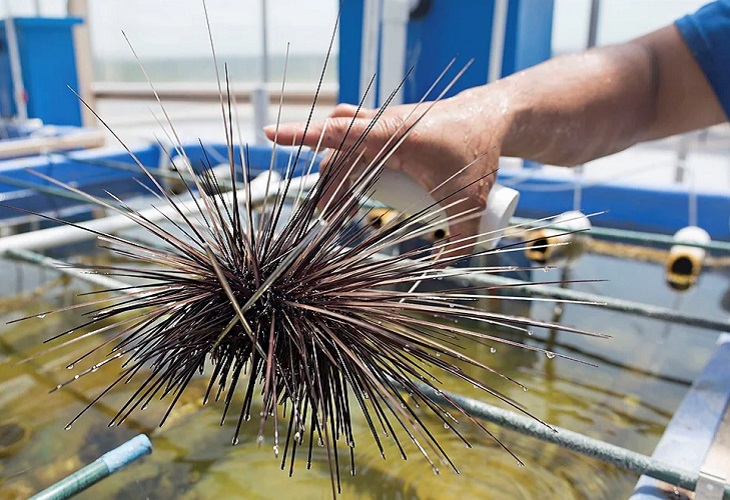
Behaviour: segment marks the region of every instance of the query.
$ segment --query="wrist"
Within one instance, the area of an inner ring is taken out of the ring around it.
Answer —
[[[494,83],[465,90],[453,98],[460,101],[461,106],[470,110],[473,119],[469,125],[471,130],[470,134],[477,143],[477,148],[482,154],[490,148],[496,148],[500,156],[518,156],[515,131],[519,128],[518,123],[522,114],[517,105],[514,93],[510,89],[509,82],[502,80]]]

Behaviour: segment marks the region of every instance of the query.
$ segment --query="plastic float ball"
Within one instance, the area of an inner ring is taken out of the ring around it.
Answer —
[[[365,225],[377,231],[397,220],[400,215],[398,211],[386,208],[372,208],[367,214],[364,220]]]
[[[673,289],[679,291],[685,291],[696,285],[706,254],[706,250],[698,247],[678,244],[671,247],[665,268],[665,278],[668,285]],[[706,244],[711,241],[709,234],[702,228],[695,226],[689,226],[679,230],[674,236],[675,243],[689,243]]]
[[[531,261],[541,265],[552,264],[550,265],[570,264],[585,252],[588,237],[587,232],[592,227],[588,218],[581,211],[569,211],[561,214],[548,224],[550,227],[529,231],[525,237],[525,255]]]

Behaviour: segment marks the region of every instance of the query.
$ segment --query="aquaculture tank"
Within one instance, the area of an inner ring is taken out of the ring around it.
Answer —
[[[331,477],[326,448],[313,446],[310,463],[296,462],[293,472],[281,469],[269,433],[260,441],[258,418],[243,424],[236,447],[230,444],[239,417],[234,411],[221,421],[221,401],[201,405],[207,386],[207,375],[195,374],[162,427],[158,425],[167,405],[151,403],[149,408],[130,414],[119,426],[107,426],[138,387],[123,384],[100,400],[66,431],[65,426],[119,375],[115,370],[102,370],[65,385],[76,373],[66,365],[100,343],[92,335],[56,350],[44,342],[85,322],[82,311],[73,309],[89,292],[112,288],[86,279],[100,274],[69,275],[56,259],[81,264],[124,265],[122,258],[99,249],[94,239],[66,231],[68,240],[44,237],[60,227],[52,221],[4,207],[3,267],[2,330],[0,337],[0,465],[4,498],[25,498],[57,482],[138,433],[150,436],[155,452],[80,494],[78,498],[209,498],[215,496],[270,498],[321,498],[329,494]],[[605,339],[536,327],[524,332],[470,324],[481,332],[549,352],[458,339],[460,349],[506,376],[490,378],[490,386],[546,423],[649,456],[674,413],[715,350],[717,330],[725,325],[728,278],[711,267],[723,264],[718,256],[690,293],[680,294],[665,284],[665,265],[660,261],[668,252],[659,245],[641,246],[600,238],[601,214],[591,220],[599,228],[586,253],[573,261],[567,276],[563,267],[530,263],[522,250],[521,233],[509,230],[498,249],[479,264],[505,268],[505,278],[518,280],[476,301],[481,310],[559,324],[611,336]],[[408,460],[402,460],[398,448],[385,442],[384,456],[369,436],[369,423],[356,411],[351,415],[358,462],[352,474],[344,472],[340,486],[343,498],[617,498],[630,496],[640,474],[490,423],[483,424],[523,462],[524,466],[480,430],[463,419],[452,423],[472,445],[468,447],[438,417],[416,408],[460,472],[439,463],[437,475],[410,443],[403,444]],[[60,180],[81,167],[88,173],[78,188],[96,194],[112,189],[139,210],[150,206],[150,179],[140,172],[126,153],[103,151],[13,162],[0,167],[4,177],[37,184],[23,189],[3,184],[4,205],[76,221],[106,221],[113,216],[28,171],[47,173]],[[481,389],[454,376],[437,381],[453,393],[482,402],[487,399]],[[163,151],[155,145],[134,154],[156,174]],[[269,148],[249,149],[252,172],[265,172],[269,165]],[[532,298],[525,282],[548,283],[556,292],[552,297]],[[130,241],[145,241],[138,227],[105,228]],[[201,170],[205,156],[199,144],[185,147],[192,164]],[[280,149],[274,163],[282,173],[291,167],[291,153]],[[429,285],[435,294],[454,285],[447,278]],[[621,312],[612,303],[615,297],[639,307]],[[561,292],[592,300],[560,302]],[[304,173],[312,158],[305,154],[296,166]],[[463,372],[477,376],[477,370],[464,361]],[[210,145],[209,151],[225,155],[225,146]],[[253,416],[262,411],[259,400],[251,410]],[[48,255],[31,262],[39,250]],[[241,394],[235,394],[233,405],[240,404]],[[159,224],[175,226],[172,218]],[[47,312],[67,308],[63,314]]]
[[[68,151],[88,142],[24,150],[34,134],[7,128],[20,152],[0,156],[0,173],[0,499],[43,498],[370,498],[688,498],[692,490],[730,493],[715,473],[730,390],[730,280],[730,190],[639,185],[614,174],[608,183],[546,168],[500,168],[498,189],[515,188],[521,197],[514,218],[470,243],[448,233],[447,221],[475,215],[461,212],[449,219],[437,199],[413,206],[400,180],[389,186],[397,207],[377,196],[390,153],[401,141],[396,134],[373,159],[358,149],[338,153],[243,143],[242,123],[253,120],[259,137],[270,99],[289,99],[285,86],[273,93],[265,63],[261,81],[240,92],[229,78],[229,65],[206,55],[211,86],[125,86],[112,113],[148,107],[131,99],[154,99],[150,134],[129,133],[138,142],[106,149]],[[444,0],[387,3],[385,18],[365,16],[381,3],[355,0],[344,3],[338,55],[336,28],[329,36],[328,56],[340,66],[339,100],[365,103],[419,101],[438,75],[460,71],[449,64],[459,44],[482,51],[465,80],[442,78],[435,86],[445,94],[517,71],[549,57],[553,2],[461,2],[479,14],[471,17]],[[64,59],[75,65],[77,41],[66,36],[78,20],[63,22],[18,21],[17,29],[64,24]],[[150,439],[153,452],[119,459],[119,447],[142,433]],[[213,97],[216,139],[209,140],[210,113],[189,113],[190,99]],[[214,45],[207,8],[198,11],[204,46]],[[57,123],[79,123],[75,99],[61,102],[70,120]],[[118,139],[130,131],[119,125],[104,123],[106,136]],[[324,69],[311,93],[325,99],[327,76]],[[186,135],[170,115],[195,116]],[[239,121],[237,98],[243,96],[255,105]],[[14,114],[10,81],[6,81],[3,108]],[[380,50],[382,39],[402,41],[397,51]],[[166,107],[164,94],[187,102]],[[406,62],[420,58],[422,64],[408,74]],[[469,259],[460,255],[473,243],[479,243]],[[9,69],[11,53],[6,52],[0,66]],[[303,122],[312,119],[307,101]]]

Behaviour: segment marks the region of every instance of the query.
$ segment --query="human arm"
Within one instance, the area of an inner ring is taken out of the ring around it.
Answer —
[[[622,150],[636,143],[722,122],[727,119],[712,89],[676,27],[672,25],[627,43],[594,49],[581,54],[555,58],[491,84],[471,89],[435,104],[389,161],[388,166],[405,171],[429,191],[477,157],[481,160],[447,187],[452,191],[463,188],[459,195],[468,197],[473,208],[483,207],[495,177],[480,178],[493,170],[500,155],[526,158],[550,164],[573,165]],[[324,147],[337,148],[350,129],[344,147],[350,146],[369,125],[374,111],[364,110],[358,119],[353,119],[356,107],[339,106],[328,121],[322,143]],[[369,152],[377,151],[405,122],[412,123],[420,113],[409,115],[414,105],[387,108],[363,143]],[[285,145],[294,142],[316,145],[325,122],[313,123],[302,139],[303,125],[290,123],[279,128],[277,140]],[[478,221],[468,220],[450,226],[451,234],[466,236],[477,233]],[[266,132],[273,139],[273,128]]]
[[[492,87],[505,95],[507,120],[502,147],[502,155],[527,158],[545,163],[572,166],[622,150],[638,142],[667,136],[727,121],[717,98],[676,27],[671,25],[624,44],[599,48],[580,54],[557,58],[495,83]],[[469,99],[484,100],[491,86],[486,86],[464,92]]]

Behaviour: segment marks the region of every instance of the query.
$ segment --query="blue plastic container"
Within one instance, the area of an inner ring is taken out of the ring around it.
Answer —
[[[13,18],[17,38],[23,84],[26,90],[28,117],[41,119],[45,124],[81,126],[81,104],[78,99],[68,87],[78,92],[78,82],[73,37],[73,28],[84,21],[80,18]],[[7,118],[15,116],[17,112],[14,98],[14,88],[11,75],[7,36],[4,21],[0,26],[0,116]]]

